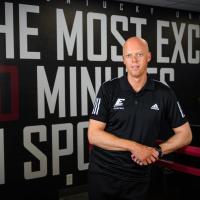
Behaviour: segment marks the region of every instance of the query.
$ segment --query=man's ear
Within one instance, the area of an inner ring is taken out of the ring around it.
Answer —
[[[149,63],[151,60],[151,52],[149,52],[148,55],[148,59],[147,59]]]

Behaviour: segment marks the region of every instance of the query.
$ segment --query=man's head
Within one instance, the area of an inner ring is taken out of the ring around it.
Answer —
[[[148,63],[151,59],[151,54],[149,51],[148,43],[143,39],[139,37],[132,37],[127,40],[126,41],[123,46],[123,61],[125,65],[129,76],[133,77],[138,78],[142,76],[147,74],[147,67]]]

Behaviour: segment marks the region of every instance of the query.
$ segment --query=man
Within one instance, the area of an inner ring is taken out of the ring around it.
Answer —
[[[150,178],[150,166],[155,162],[163,155],[170,153],[190,143],[192,139],[192,133],[188,122],[180,106],[172,89],[158,81],[151,79],[147,73],[147,66],[151,58],[147,42],[143,39],[138,37],[132,37],[127,40],[123,46],[123,61],[126,67],[127,72],[125,76],[106,82],[101,86],[96,99],[89,123],[88,134],[89,143],[93,145],[90,157],[89,172],[89,196],[90,200],[144,200],[147,192]],[[161,144],[156,146],[155,142],[159,134],[161,121],[165,119],[168,122],[175,134],[166,141]]]

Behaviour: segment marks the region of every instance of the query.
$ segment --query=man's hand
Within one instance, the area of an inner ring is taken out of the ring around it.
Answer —
[[[143,165],[148,165],[153,163],[157,161],[158,159],[159,154],[158,153],[155,148],[146,146],[141,144],[137,144],[134,148],[134,150],[130,153],[132,153],[131,157],[133,161],[142,166]]]

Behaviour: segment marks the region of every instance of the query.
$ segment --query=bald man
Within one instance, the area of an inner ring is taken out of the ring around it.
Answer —
[[[186,117],[179,103],[173,90],[169,87],[160,82],[153,79],[148,75],[147,70],[148,64],[151,59],[151,54],[149,51],[148,43],[143,38],[135,37],[131,37],[123,44],[123,60],[127,73],[123,76],[103,83],[98,92],[90,118],[88,130],[88,135],[89,143],[94,145],[90,155],[88,185],[89,183],[89,196],[90,200],[120,200],[124,199],[129,200],[144,200],[147,193],[150,179],[150,171],[152,164],[156,162],[159,158],[180,148],[189,144],[192,139],[192,133]],[[154,143],[158,137],[162,120],[166,120],[174,132],[174,135],[158,146]]]

